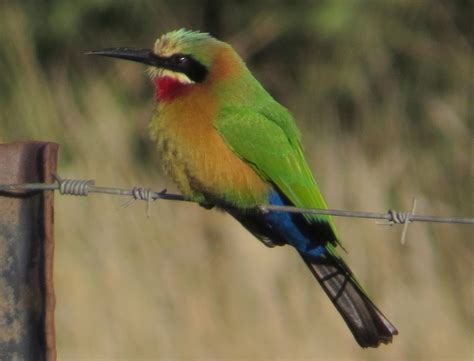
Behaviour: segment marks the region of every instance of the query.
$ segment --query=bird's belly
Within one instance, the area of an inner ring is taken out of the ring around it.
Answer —
[[[182,193],[193,200],[200,202],[208,202],[222,206],[251,207],[266,202],[271,186],[266,182],[244,161],[234,154],[214,128],[196,120],[196,116],[194,116],[195,123],[187,125],[184,117],[180,122],[168,122],[155,118],[151,127],[152,136],[156,139],[163,167],[166,173],[171,176]]]

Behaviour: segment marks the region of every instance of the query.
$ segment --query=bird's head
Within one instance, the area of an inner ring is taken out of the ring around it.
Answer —
[[[209,34],[182,29],[164,34],[156,40],[153,49],[129,48],[113,48],[89,52],[88,54],[119,58],[138,62],[149,65],[148,72],[156,86],[156,92],[158,100],[166,100],[174,98],[185,90],[228,76],[232,67],[231,63],[240,62],[240,58],[235,53],[229,45],[210,36]]]

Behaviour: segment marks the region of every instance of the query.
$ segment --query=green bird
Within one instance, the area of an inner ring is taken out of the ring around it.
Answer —
[[[331,217],[311,214],[292,214],[285,212],[262,212],[257,205],[283,205],[310,208],[328,208],[305,159],[298,129],[290,112],[271,97],[251,73],[239,56],[230,45],[214,38],[208,34],[180,29],[157,38],[153,49],[117,48],[94,51],[89,54],[126,59],[149,65],[148,72],[155,85],[157,105],[149,127],[151,135],[156,142],[165,171],[171,176],[185,197],[202,204],[217,206],[230,214],[268,247],[290,245],[297,251],[340,313],[360,347],[376,347],[381,343],[389,343],[398,332],[369,298],[337,251],[340,240]]]

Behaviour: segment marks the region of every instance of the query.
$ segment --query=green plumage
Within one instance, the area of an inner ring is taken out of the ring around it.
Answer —
[[[374,305],[337,252],[336,247],[340,243],[332,217],[312,214],[290,214],[283,212],[261,212],[254,207],[261,203],[293,205],[297,207],[326,209],[327,205],[316,183],[304,157],[298,129],[289,111],[273,99],[253,76],[230,45],[201,33],[178,30],[158,38],[152,51],[142,49],[118,48],[97,52],[98,55],[111,56],[142,62],[151,66],[149,72],[156,86],[156,94],[159,104],[150,126],[151,133],[156,140],[165,168],[185,195],[191,199],[215,204],[227,211],[268,246],[288,244],[296,249],[344,319],[359,344],[363,347],[376,347],[381,343],[390,343],[397,330]]]
[[[215,127],[223,137],[231,149],[243,159],[250,164],[259,175],[269,182],[277,186],[280,191],[297,207],[316,208],[328,208],[304,158],[301,146],[299,133],[289,112],[278,104],[274,103],[274,108],[269,116],[245,107],[230,107],[222,109],[219,113],[215,123]],[[304,216],[311,221],[326,222],[335,235],[335,227],[331,217],[311,214]]]
[[[264,179],[273,184],[297,207],[326,209],[327,205],[311,172],[303,154],[300,133],[290,112],[273,98],[253,76],[239,57],[238,61],[242,67],[242,73],[240,77],[231,81],[224,81],[219,85],[215,95],[219,98],[220,109],[214,122],[214,126],[224,139],[230,148],[242,159],[249,163],[256,172]],[[308,221],[322,222],[327,224],[334,236],[330,241],[339,242],[335,226],[331,217],[322,215],[306,214]]]

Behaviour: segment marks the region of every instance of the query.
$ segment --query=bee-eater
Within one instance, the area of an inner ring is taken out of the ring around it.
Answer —
[[[180,29],[157,38],[153,49],[115,48],[94,51],[89,54],[125,59],[149,65],[148,72],[155,86],[157,105],[149,127],[152,138],[156,141],[165,172],[171,176],[184,196],[201,204],[214,205],[228,212],[268,247],[287,244],[295,248],[342,316],[361,347],[376,347],[381,343],[389,343],[398,332],[369,298],[336,250],[340,242],[332,219],[328,216],[309,214],[294,214],[259,210],[258,205],[284,205],[312,208],[328,208],[303,155],[299,131],[290,112],[276,101],[271,96],[254,77],[234,49],[228,44],[214,38],[208,34]]]

